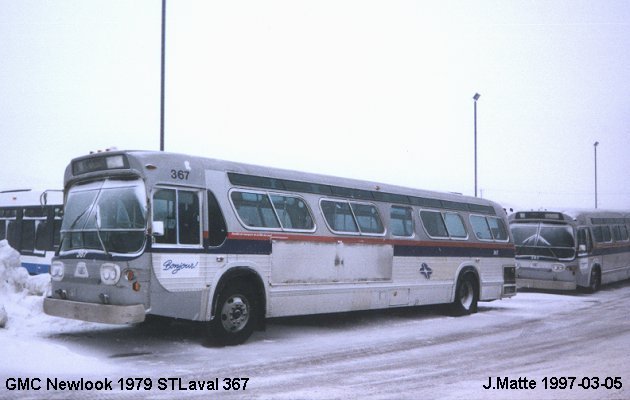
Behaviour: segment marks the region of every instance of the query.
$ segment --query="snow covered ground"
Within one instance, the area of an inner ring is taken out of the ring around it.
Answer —
[[[7,320],[0,332],[0,398],[28,399],[53,398],[199,398],[228,397],[286,399],[372,398],[376,399],[449,398],[482,399],[486,398],[613,399],[629,398],[630,362],[627,347],[630,342],[630,283],[619,283],[592,295],[525,292],[507,300],[480,304],[479,313],[461,318],[449,317],[440,306],[280,319],[270,321],[265,332],[258,332],[244,345],[225,348],[209,347],[203,337],[203,327],[195,323],[161,319],[145,326],[112,326],[50,317],[42,313],[42,303],[48,289],[49,276],[30,277],[21,270],[16,255],[0,243],[0,309],[5,308]],[[113,390],[51,390],[47,385],[49,380],[110,382]],[[490,380],[506,378],[517,380],[526,377],[537,382],[537,388],[503,389],[484,389]],[[576,376],[573,389],[542,389],[543,379]],[[575,385],[595,377],[611,384],[618,377],[622,388],[584,389]],[[223,389],[209,393],[206,389],[217,384],[222,387],[237,377],[249,380],[238,380],[239,390],[230,391]],[[189,390],[194,381],[204,384],[204,391]]]

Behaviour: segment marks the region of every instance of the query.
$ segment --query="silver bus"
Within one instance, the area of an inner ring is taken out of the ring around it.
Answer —
[[[519,287],[555,290],[574,290],[579,288],[592,292],[598,291],[601,285],[630,278],[630,240],[629,233],[630,219],[627,214],[619,211],[589,210],[559,211],[529,211],[515,212],[509,216],[510,229],[514,239],[518,266],[517,273],[517,283]]]
[[[489,301],[516,295],[514,251],[505,213],[499,205],[483,199],[404,188],[390,185],[297,172],[177,154],[143,151],[117,151],[90,155],[72,160],[65,173],[65,213],[61,229],[62,245],[51,267],[52,295],[45,300],[44,309],[48,315],[115,324],[142,322],[148,314],[207,322],[211,338],[224,345],[243,343],[267,318],[444,303],[451,303],[458,314],[475,313],[478,301]]]

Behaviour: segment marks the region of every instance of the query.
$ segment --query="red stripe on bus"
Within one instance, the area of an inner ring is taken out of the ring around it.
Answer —
[[[298,241],[324,243],[334,243],[339,242],[351,244],[397,245],[408,246],[435,247],[457,247],[505,249],[514,249],[514,245],[510,243],[486,242],[475,242],[451,240],[436,240],[432,241],[422,240],[384,239],[386,238],[355,237],[349,236],[347,237],[315,236],[299,234],[275,233],[237,232],[229,232],[227,238],[238,240],[259,240],[266,241],[275,240]]]

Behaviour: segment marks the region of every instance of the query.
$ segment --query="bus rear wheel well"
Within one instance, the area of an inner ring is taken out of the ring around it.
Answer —
[[[466,315],[478,312],[477,311],[477,305],[480,295],[480,282],[478,274],[475,268],[469,266],[463,268],[458,275],[455,287],[454,299],[451,308],[454,315]]]

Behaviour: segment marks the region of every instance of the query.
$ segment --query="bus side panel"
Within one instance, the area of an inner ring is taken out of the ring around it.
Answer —
[[[314,283],[341,283],[391,281],[392,275],[393,246],[385,245],[348,244],[340,241],[333,243],[303,242],[273,241],[271,285]]]
[[[476,269],[480,275],[480,290],[479,301],[490,301],[502,298],[504,282],[503,270],[504,266],[514,266],[514,260],[506,258],[494,258],[492,259],[485,259],[480,262],[484,264],[482,268],[478,264]]]
[[[461,262],[461,258],[451,257],[427,257],[405,256],[397,256],[394,260],[395,264],[394,275],[394,282],[400,284],[411,285],[410,305],[420,305],[444,303],[452,301],[451,295],[454,285],[455,276],[458,266]]]
[[[151,305],[150,314],[193,320],[207,320],[209,315],[208,308],[212,284],[218,271],[227,263],[227,255],[188,253],[175,252],[171,253],[160,253],[152,253],[152,262]]]
[[[605,261],[602,267],[602,284],[606,284],[630,278],[630,252],[625,246],[613,252],[608,256],[604,257]]]
[[[227,260],[226,255],[175,252],[171,253],[160,253],[152,253],[152,266],[155,277],[166,290],[172,292],[198,291],[206,288],[211,284],[216,272],[226,264]]]

